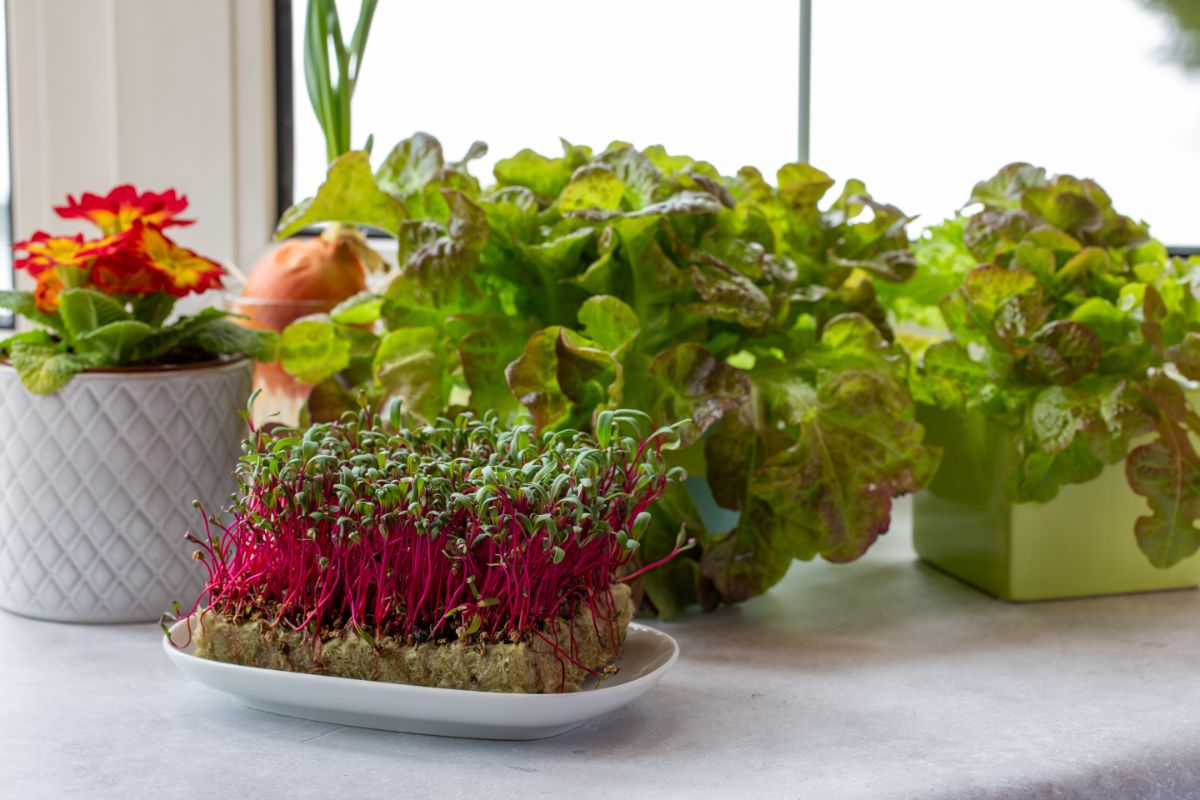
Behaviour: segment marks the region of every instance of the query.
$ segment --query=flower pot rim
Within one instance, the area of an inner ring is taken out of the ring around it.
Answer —
[[[104,380],[146,379],[165,375],[184,374],[211,371],[218,371],[239,366],[250,361],[249,357],[244,355],[221,356],[203,361],[180,364],[141,365],[118,367],[106,367],[90,368],[73,376],[71,381],[93,379]],[[0,358],[0,370],[16,371],[9,360]]]

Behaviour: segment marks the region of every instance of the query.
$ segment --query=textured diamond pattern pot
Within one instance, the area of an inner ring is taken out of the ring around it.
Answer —
[[[1146,501],[1131,490],[1126,480],[1123,462],[1109,466],[1092,482],[1063,486],[1054,500],[1044,503],[1009,503],[1003,490],[1010,449],[1009,431],[976,414],[963,415],[922,407],[917,418],[925,426],[927,441],[943,448],[942,464],[930,488],[915,495],[913,513],[914,546],[921,558],[956,577],[1005,600],[1026,601],[1195,587],[1200,581],[1200,557],[1193,556],[1166,570],[1153,567],[1139,549],[1133,531],[1136,518],[1149,513]]]
[[[173,601],[191,601],[201,589],[200,575],[182,536],[201,522],[192,500],[200,499],[211,512],[220,509],[236,486],[232,474],[246,429],[238,411],[244,408],[251,382],[251,363],[242,360],[184,368],[99,371],[80,374],[54,395],[38,396],[25,391],[11,365],[0,365],[0,607],[22,615],[58,621],[107,623],[157,620]]]

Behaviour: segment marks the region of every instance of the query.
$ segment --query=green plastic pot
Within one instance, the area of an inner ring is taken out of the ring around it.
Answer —
[[[960,414],[922,406],[917,417],[926,429],[927,441],[943,448],[942,464],[930,487],[914,497],[913,542],[918,555],[929,564],[997,597],[1014,602],[1190,588],[1200,585],[1200,558],[1192,557],[1168,569],[1153,568],[1139,549],[1133,532],[1136,518],[1149,513],[1145,500],[1134,494],[1126,481],[1123,462],[1108,467],[1094,481],[1063,487],[1051,502],[1014,504],[1007,500],[1003,487],[1010,451],[1010,432],[978,413]]]

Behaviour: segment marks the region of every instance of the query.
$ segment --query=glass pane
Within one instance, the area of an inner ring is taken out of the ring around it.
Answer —
[[[1150,222],[1155,235],[1172,245],[1200,245],[1200,211],[1192,188],[1200,173],[1200,68],[1188,71],[1186,51],[1172,35],[1181,28],[1171,9],[1184,16],[1192,0],[1009,0],[1003,3],[967,3],[950,0],[842,0],[814,3],[811,153],[813,163],[837,177],[856,176],[864,179],[873,194],[929,221],[941,220],[966,200],[974,183],[1011,161],[1028,161],[1058,172],[1097,179],[1113,196],[1120,211]]]
[[[490,154],[472,165],[473,174],[489,178],[495,161],[528,147],[550,155],[560,152],[558,137],[599,148],[618,138],[643,147],[655,143],[711,162],[727,173],[747,163],[772,171],[797,155],[799,2],[770,0],[731,7],[725,0],[572,0],[517,0],[502,3],[466,0],[454,3],[379,2],[354,100],[353,141],[360,146],[370,132],[376,137],[376,161],[397,141],[421,129],[441,139],[449,158],[459,158],[477,138],[488,142]],[[324,146],[303,79],[304,0],[292,0],[296,198],[310,195],[324,176]],[[338,3],[344,29],[352,28],[359,2]]]

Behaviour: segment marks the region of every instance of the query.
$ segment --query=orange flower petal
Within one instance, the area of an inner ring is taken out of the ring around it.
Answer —
[[[156,228],[142,226],[139,247],[149,263],[165,275],[170,285],[165,290],[179,297],[191,292],[201,293],[210,289],[223,287],[221,280],[224,270],[219,264],[173,242]]]
[[[162,192],[139,192],[131,185],[125,184],[115,188],[103,197],[90,193],[83,193],[78,201],[68,194],[66,206],[55,207],[55,211],[64,219],[86,219],[97,225],[106,236],[111,236],[131,229],[136,222],[163,227],[192,224],[192,220],[177,219],[177,215],[183,212],[188,204],[186,196],[180,195],[173,189]]]

